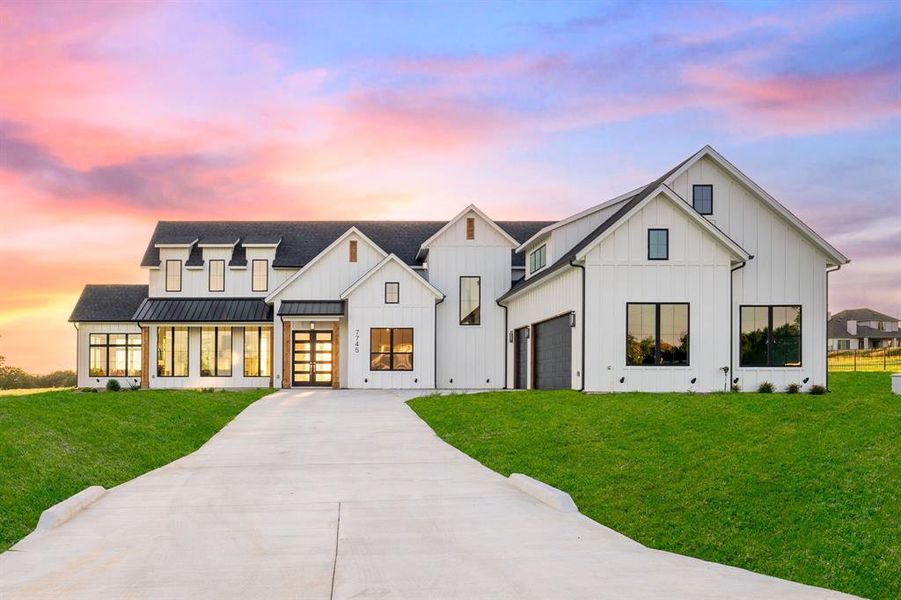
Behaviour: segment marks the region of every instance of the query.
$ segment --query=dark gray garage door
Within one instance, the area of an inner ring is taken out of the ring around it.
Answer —
[[[528,377],[528,346],[529,340],[527,336],[528,330],[526,326],[515,331],[514,346],[514,385],[515,389],[527,389]]]
[[[571,335],[570,318],[568,314],[533,326],[534,344],[534,388],[539,389],[571,389]]]

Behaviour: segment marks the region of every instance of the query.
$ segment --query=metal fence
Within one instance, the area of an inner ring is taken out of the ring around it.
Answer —
[[[901,372],[901,348],[879,348],[875,349],[865,349],[833,351],[827,353],[827,366],[829,370],[836,371],[894,371]]]

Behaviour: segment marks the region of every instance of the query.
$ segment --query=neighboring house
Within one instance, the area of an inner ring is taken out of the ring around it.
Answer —
[[[71,317],[78,330],[78,381],[81,386],[103,386],[110,377],[151,388],[321,385],[360,388],[570,388],[597,391],[723,390],[732,380],[749,390],[764,382],[825,384],[827,274],[849,260],[717,153],[708,145],[651,183],[558,222],[495,222],[473,205],[446,222],[159,222],[140,264],[148,270],[149,286],[87,286]]]
[[[867,308],[859,308],[841,311],[830,317],[828,323],[828,350],[845,350],[890,347],[901,347],[901,330],[899,330],[899,319]]]

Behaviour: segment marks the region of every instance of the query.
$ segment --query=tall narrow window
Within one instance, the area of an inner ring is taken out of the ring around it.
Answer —
[[[475,236],[475,217],[466,217],[466,240],[474,240]]]
[[[142,347],[141,334],[90,334],[89,341],[89,375],[93,377],[142,377]]]
[[[668,229],[648,229],[648,260],[668,260]]]
[[[384,300],[386,304],[399,304],[399,282],[385,282],[385,298]]]
[[[264,292],[268,290],[268,260],[262,259],[254,259],[252,262],[252,291],[257,292]]]
[[[627,313],[626,364],[634,366],[684,366],[689,364],[689,305],[684,303],[627,303]]]
[[[740,306],[740,367],[801,367],[801,306],[797,305],[787,306]]]
[[[201,332],[201,367],[200,374],[204,377],[230,377],[232,373],[232,329],[228,327],[202,327]]]
[[[357,240],[349,240],[349,262],[357,262],[358,258],[358,244]]]
[[[480,325],[480,276],[460,276],[460,283],[459,313],[460,321],[460,325]]]
[[[413,371],[413,328],[371,328],[370,333],[370,371]]]
[[[220,259],[208,260],[209,270],[209,292],[223,292],[225,289],[225,261]]]
[[[244,377],[270,377],[272,327],[249,327],[245,330],[244,349]]]
[[[182,260],[169,259],[165,261],[165,288],[167,292],[180,292],[182,287],[182,275],[181,271],[182,265]]]
[[[530,253],[529,257],[530,269],[530,273],[533,273],[546,266],[546,245],[543,245]]]
[[[713,185],[693,185],[693,207],[699,214],[706,215],[713,215]]]
[[[160,327],[157,332],[157,376],[162,377],[183,377],[188,375],[188,327]]]

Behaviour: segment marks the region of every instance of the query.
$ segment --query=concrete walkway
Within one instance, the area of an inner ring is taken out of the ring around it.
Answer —
[[[402,402],[413,394],[364,391],[281,391],[256,402],[197,452],[116,488],[60,528],[30,537],[0,557],[0,598],[418,598],[427,599],[584,598],[826,598],[840,595],[737,569],[649,549],[577,513],[559,512],[523,493],[500,476],[444,443]]]

